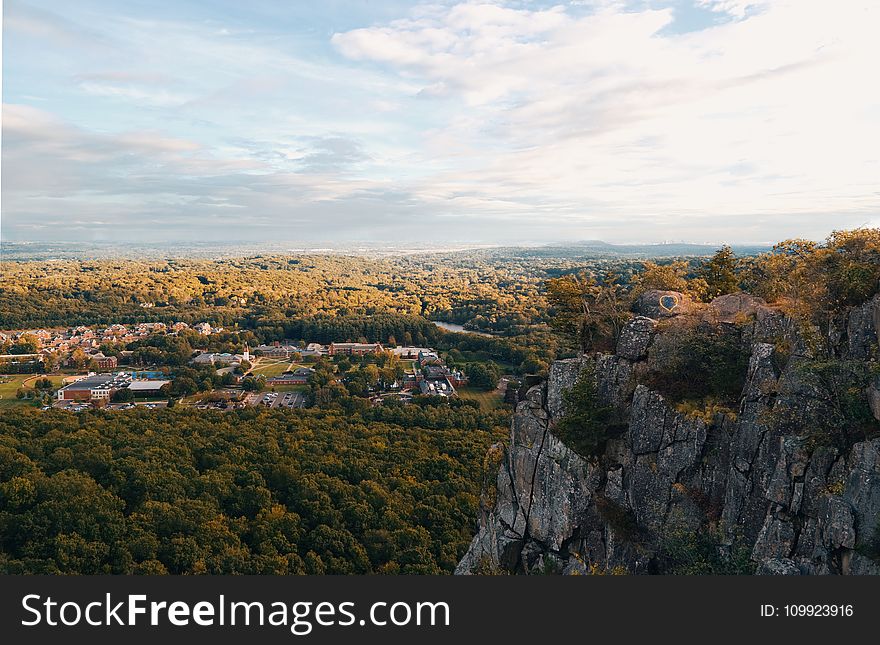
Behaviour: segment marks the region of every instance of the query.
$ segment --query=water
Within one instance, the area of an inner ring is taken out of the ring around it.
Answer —
[[[437,321],[433,321],[433,324],[447,331],[455,333],[469,333],[487,337],[491,337],[493,334],[466,329],[461,325],[452,323]]]

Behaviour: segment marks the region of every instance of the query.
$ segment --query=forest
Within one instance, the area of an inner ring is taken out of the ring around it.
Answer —
[[[22,408],[3,411],[0,426],[0,573],[155,574],[233,573],[242,574],[450,573],[472,538],[483,474],[483,459],[489,446],[506,433],[506,412],[484,413],[471,406],[426,405],[382,408],[353,413],[340,408],[289,413],[251,409],[226,414],[182,409],[112,413],[97,411],[76,415]]]
[[[494,480],[496,465],[483,463],[490,446],[506,438],[510,408],[487,411],[469,401],[439,402],[428,397],[416,404],[371,406],[361,398],[343,395],[306,410],[245,409],[219,413],[188,408],[70,413],[26,407],[6,408],[0,418],[0,571],[12,573],[451,573],[474,533],[480,495]],[[639,295],[653,289],[681,291],[698,303],[741,290],[757,295],[801,324],[805,337],[821,345],[849,309],[875,296],[880,278],[880,230],[837,232],[821,243],[789,240],[760,255],[738,256],[727,246],[706,258],[620,259],[557,258],[521,260],[484,256],[389,259],[342,257],[250,258],[245,260],[83,261],[5,263],[0,301],[0,327],[152,320],[209,320],[230,330],[204,342],[221,352],[243,342],[267,342],[278,338],[426,342],[444,350],[451,366],[490,358],[524,374],[542,374],[551,360],[579,351],[589,354],[612,348]],[[738,327],[720,334],[699,325],[669,335],[669,346],[657,345],[663,361],[648,362],[644,380],[677,404],[697,410],[726,405],[741,393],[744,359]],[[580,454],[596,455],[616,421],[596,405],[595,392],[586,380],[565,399],[572,420],[559,431]],[[206,377],[185,366],[197,338],[188,332],[140,341],[130,349],[146,363],[161,360],[195,382]],[[840,424],[861,430],[866,417],[860,380],[855,401],[818,440],[851,442],[854,437],[832,435]],[[853,390],[853,382],[833,355],[811,370],[845,394]],[[492,336],[446,333],[432,325],[431,319],[456,320],[494,331]],[[497,374],[471,373],[490,384]]]

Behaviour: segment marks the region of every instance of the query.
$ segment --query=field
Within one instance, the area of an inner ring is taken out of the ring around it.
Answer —
[[[503,407],[503,395],[497,390],[487,391],[466,387],[456,389],[459,396],[464,399],[468,399],[478,401],[483,411],[491,411]]]
[[[291,362],[287,360],[266,359],[262,359],[252,368],[251,373],[256,376],[262,376],[269,378],[281,375],[291,367]]]
[[[8,407],[16,405],[23,405],[33,402],[26,400],[20,400],[16,398],[16,392],[20,387],[28,388],[36,378],[42,378],[42,375],[25,374],[21,375],[16,374],[14,375],[0,375],[0,407]],[[63,376],[60,375],[48,376],[56,387],[60,386]]]

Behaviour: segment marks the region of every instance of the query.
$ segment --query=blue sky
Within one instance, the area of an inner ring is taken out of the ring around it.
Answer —
[[[2,236],[5,240],[138,241],[416,241],[498,243],[594,238],[624,242],[669,240],[758,242],[793,236],[822,237],[833,229],[880,222],[880,97],[874,66],[880,58],[878,6],[871,1],[769,0],[587,0],[576,2],[299,2],[8,0],[4,1]]]

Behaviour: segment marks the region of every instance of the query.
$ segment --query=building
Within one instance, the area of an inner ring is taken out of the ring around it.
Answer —
[[[399,346],[389,350],[393,354],[402,359],[417,359],[420,353],[426,353],[433,352],[433,349],[408,346]]]
[[[430,396],[441,396],[450,397],[455,395],[455,389],[446,377],[436,378],[426,378],[418,384],[422,394]]]
[[[309,379],[315,370],[308,368],[304,368],[300,367],[292,372],[286,372],[279,376],[270,378],[266,380],[266,385],[270,387],[277,385],[303,385],[307,384]]]
[[[322,345],[318,343],[309,343],[300,353],[304,356],[320,356],[328,354],[328,349]]]
[[[285,359],[296,353],[303,352],[297,347],[290,344],[282,344],[277,341],[270,345],[262,344],[254,349],[254,354],[268,358]]]
[[[111,370],[116,368],[118,364],[117,358],[113,356],[106,356],[101,352],[89,356],[90,360],[95,362],[98,368],[104,370]]]
[[[372,354],[379,353],[383,351],[382,345],[378,343],[330,343],[328,350],[328,354],[332,356],[339,355],[345,355],[362,356],[368,354]]]
[[[0,356],[0,372],[23,373],[36,373],[45,371],[45,356],[41,354],[5,354]]]
[[[418,354],[418,361],[419,365],[423,366],[431,364],[442,365],[444,361],[442,361],[437,353],[431,350],[421,350]]]
[[[76,381],[58,390],[57,395],[58,400],[81,400],[90,401],[109,400],[114,391],[128,387],[132,381],[131,376],[123,373],[115,374],[104,373],[102,374],[92,374]]]
[[[129,383],[128,388],[136,396],[147,397],[158,396],[162,394],[161,389],[164,385],[172,383],[170,380],[155,380],[149,379],[147,380],[134,380]]]
[[[242,355],[235,355],[227,353],[212,353],[204,352],[194,358],[191,362],[200,365],[217,365],[224,366],[237,365],[243,360]]]
[[[214,365],[215,361],[214,357],[215,355],[214,353],[202,352],[190,361],[198,365]]]

